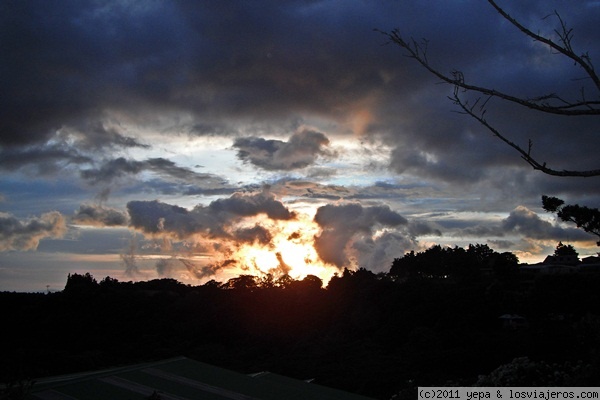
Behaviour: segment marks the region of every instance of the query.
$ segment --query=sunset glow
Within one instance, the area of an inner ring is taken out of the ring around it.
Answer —
[[[320,230],[319,226],[305,215],[301,215],[295,220],[278,222],[269,224],[269,230],[273,236],[271,242],[266,245],[255,243],[242,245],[232,254],[231,259],[235,260],[242,273],[261,274],[270,274],[277,278],[286,274],[295,279],[302,279],[308,275],[314,275],[320,278],[326,284],[339,269],[322,261],[316,251],[314,245],[314,236],[318,234]]]
[[[395,2],[298,2],[143,2],[117,0],[108,2],[8,2],[3,26],[3,78],[0,128],[0,290],[46,290],[47,285],[59,289],[70,272],[89,270],[127,280],[172,278],[196,285],[212,280],[223,282],[240,274],[304,277],[313,274],[327,283],[335,272],[364,268],[375,273],[388,273],[394,258],[435,245],[451,247],[482,243],[497,251],[518,254],[522,261],[537,262],[551,254],[559,241],[572,244],[583,258],[598,253],[595,237],[543,210],[541,195],[557,196],[567,203],[596,208],[600,203],[598,176],[583,180],[552,176],[534,170],[515,152],[452,103],[453,85],[441,84],[381,33],[399,26],[403,34],[430,43],[431,66],[442,71],[462,71],[466,82],[533,99],[551,92],[568,102],[597,94],[593,79],[581,79],[582,70],[543,46],[535,46],[485,2]],[[485,104],[485,119],[520,147],[532,143],[536,159],[557,170],[595,170],[600,149],[595,118],[565,118],[560,114],[541,114],[495,98]],[[561,22],[545,16],[554,9],[573,31],[573,48],[597,60],[600,41],[597,23],[600,8],[588,1],[573,7],[551,0],[506,6],[508,13],[554,41]],[[464,15],[475,16],[465,30]],[[464,96],[471,106],[478,100]]]

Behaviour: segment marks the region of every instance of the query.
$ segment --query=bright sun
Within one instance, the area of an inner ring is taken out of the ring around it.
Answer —
[[[240,268],[247,273],[255,273],[263,274],[270,273],[277,277],[286,274],[295,279],[302,279],[308,275],[315,275],[322,279],[324,283],[328,282],[337,270],[334,266],[324,263],[320,258],[314,247],[314,237],[319,231],[318,225],[310,219],[301,217],[297,220],[275,221],[268,221],[268,228],[272,235],[272,239],[270,245],[262,245],[257,243],[241,245],[232,257],[238,262]],[[264,226],[266,221],[262,221]]]

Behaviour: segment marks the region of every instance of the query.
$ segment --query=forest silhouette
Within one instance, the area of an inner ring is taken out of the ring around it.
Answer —
[[[64,291],[53,293],[0,293],[4,324],[2,332],[1,382],[13,383],[42,377],[162,359],[179,355],[245,373],[268,371],[382,399],[413,398],[415,386],[455,385],[518,386],[592,386],[600,382],[599,352],[600,327],[599,274],[593,273],[530,276],[519,272],[518,259],[511,253],[497,253],[485,245],[470,245],[467,249],[435,247],[395,259],[388,272],[376,274],[366,269],[340,271],[324,288],[321,279],[310,275],[300,280],[284,277],[241,275],[224,283],[211,281],[199,286],[186,285],[170,278],[139,282],[121,282],[109,276],[99,281],[89,274],[69,274]],[[506,325],[509,316],[520,316],[527,324]]]

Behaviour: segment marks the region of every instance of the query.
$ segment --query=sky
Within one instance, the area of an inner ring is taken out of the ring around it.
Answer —
[[[121,280],[172,278],[194,285],[213,279],[221,281],[243,274],[303,277],[312,273],[325,281],[345,268],[366,268],[376,273],[388,271],[394,258],[435,245],[466,247],[471,243],[487,244],[497,252],[513,251],[522,262],[538,262],[553,252],[559,240],[573,245],[582,257],[597,254],[595,238],[541,209],[542,194],[591,207],[600,207],[600,178],[556,178],[533,170],[520,156],[451,102],[452,88],[427,72],[379,32],[398,28],[403,36],[427,41],[428,62],[443,72],[462,71],[467,81],[529,98],[555,92],[566,99],[597,99],[598,93],[578,66],[521,34],[484,1],[357,1],[260,0],[254,1],[6,1],[0,2],[0,248],[0,290],[25,291],[63,290],[67,274],[91,272],[99,281],[107,275]],[[533,156],[555,169],[598,169],[598,122],[591,117],[558,117],[525,110],[495,98],[487,103],[486,120],[524,148],[531,139]],[[600,58],[599,1],[532,1],[498,3],[533,31],[555,38],[560,21],[552,14],[555,10],[572,30],[575,52],[588,52],[592,62]]]

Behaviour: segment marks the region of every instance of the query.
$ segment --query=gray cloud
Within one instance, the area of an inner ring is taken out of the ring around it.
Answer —
[[[407,224],[407,220],[399,214],[393,211],[387,205],[364,207],[357,203],[339,205],[325,205],[318,209],[314,219],[322,229],[321,233],[315,237],[315,248],[322,260],[340,267],[348,266],[349,262],[347,251],[347,247],[355,235],[360,235],[369,238],[373,233],[373,229],[377,226],[395,227]]]
[[[187,260],[189,259],[180,258],[179,261],[183,264],[190,275],[197,279],[204,279],[214,275],[223,268],[226,268],[236,263],[232,260],[227,260],[207,265],[201,266],[196,265],[193,261]]]
[[[573,227],[564,227],[556,222],[552,223],[541,218],[538,214],[524,206],[518,206],[509,213],[508,217],[497,222],[491,221],[457,221],[453,223],[446,223],[440,220],[440,224],[446,226],[446,233],[451,236],[468,237],[474,237],[482,240],[486,238],[502,238],[512,236],[519,236],[535,240],[574,241],[593,241],[593,237],[581,230]],[[512,242],[505,240],[491,240],[505,248]]]
[[[128,160],[122,157],[121,157],[108,161],[99,168],[82,170],[81,173],[81,177],[92,182],[93,183],[108,182],[120,177],[139,173],[144,169],[144,164],[145,163],[133,160]]]
[[[71,220],[76,224],[96,226],[125,226],[128,222],[128,218],[127,214],[118,210],[100,205],[88,204],[82,204],[79,209],[75,213]]]
[[[55,211],[43,214],[39,217],[35,217],[24,220],[20,220],[13,216],[5,213],[0,213],[0,251],[17,250],[36,250],[41,239],[48,238],[61,238],[66,232],[66,225],[64,217],[59,213]]]
[[[167,278],[172,277],[175,268],[173,264],[174,264],[175,259],[160,259],[156,262],[155,266],[157,273],[159,277]]]
[[[276,2],[214,4],[173,1],[141,6],[119,1],[106,5],[66,3],[59,6],[40,1],[2,4],[3,76],[2,94],[7,98],[0,110],[0,142],[8,147],[45,142],[58,132],[77,132],[79,148],[142,147],[146,145],[107,122],[111,112],[132,123],[189,114],[190,122],[176,131],[199,135],[238,135],[240,123],[250,131],[258,125],[271,124],[270,133],[313,114],[331,120],[338,129],[349,124],[351,131],[383,139],[394,147],[388,167],[394,172],[467,185],[484,181],[509,164],[527,169],[518,156],[470,119],[451,112],[453,108],[446,98],[453,88],[434,84],[436,80],[402,56],[401,49],[383,45],[384,38],[372,30],[401,27],[403,34],[430,39],[429,60],[443,71],[461,69],[468,78],[526,96],[565,91],[570,84],[578,97],[581,83],[571,84],[581,74],[568,63],[553,62],[558,58],[541,46],[537,47],[507,23],[487,4],[469,0],[459,6],[427,0],[416,5],[394,2],[352,3],[341,9],[333,4],[291,1]],[[587,120],[543,119],[495,101],[487,115],[523,146],[529,137],[534,140],[534,149],[547,162],[566,159],[586,166],[598,153],[595,125]],[[267,170],[288,170],[311,165],[322,149],[323,137],[306,135],[303,142],[266,140],[256,136],[237,139],[240,158]],[[510,5],[509,12],[541,32],[552,35],[557,21],[541,19],[557,8],[574,27],[576,44],[593,56],[597,50],[597,7],[565,7],[561,2],[543,2]],[[559,140],[563,132],[576,132],[578,140]],[[102,171],[89,171],[86,175],[102,179]],[[232,32],[229,26],[240,26],[244,37]],[[353,123],[359,114],[365,121]]]
[[[14,147],[0,148],[0,157],[2,161],[0,164],[0,169],[7,171],[25,170],[39,176],[51,175],[61,170],[70,165],[79,165],[86,164],[92,161],[90,157],[84,154],[76,148],[62,144],[53,144],[49,145],[33,145],[21,147]]]
[[[407,251],[416,247],[417,241],[402,233],[386,232],[384,234],[376,238],[364,236],[353,242],[351,249],[358,266],[364,268],[377,272],[388,272],[392,262],[396,258],[402,255]]]
[[[270,243],[272,239],[272,236],[269,230],[257,224],[254,227],[250,228],[239,229],[234,232],[234,236],[238,241],[252,243],[257,242],[264,245]]]
[[[573,228],[564,228],[559,225],[543,220],[534,212],[525,207],[519,206],[513,210],[507,218],[503,221],[501,226],[504,231],[521,234],[526,237],[537,239],[572,240],[591,240],[591,237],[581,230]]]
[[[208,230],[211,226],[216,224],[216,219],[205,213],[199,212],[191,212],[184,208],[155,201],[130,201],[127,206],[131,226],[146,233],[155,234],[162,232],[172,233],[181,239],[186,238],[192,234]]]
[[[125,135],[113,126],[108,126],[99,120],[91,120],[83,119],[81,123],[75,126],[64,126],[58,132],[58,137],[67,142],[74,142],[77,148],[89,151],[110,150],[120,148],[148,148],[151,146],[142,143],[136,138]]]
[[[212,202],[209,206],[210,210],[216,212],[226,212],[241,216],[251,216],[263,213],[272,219],[276,219],[285,220],[294,218],[294,213],[284,206],[282,202],[276,199],[274,195],[265,191],[250,195],[239,193],[235,193],[230,197],[226,199],[219,199]]]
[[[94,184],[103,183],[110,183],[114,180],[132,175],[136,175],[144,171],[150,171],[168,179],[191,186],[198,185],[204,186],[205,189],[216,189],[211,186],[217,186],[218,189],[223,189],[228,184],[224,179],[212,174],[200,173],[196,173],[188,168],[182,167],[171,161],[163,158],[152,158],[141,161],[127,159],[122,157],[107,161],[98,168],[94,168],[86,169],[81,171],[81,177],[89,181]],[[188,191],[195,189],[187,188]]]
[[[245,241],[257,241],[264,244],[270,240],[270,236],[267,230],[259,225],[249,228],[241,228],[231,231],[231,226],[242,217],[249,217],[264,214],[271,219],[280,220],[286,220],[294,218],[295,214],[289,210],[269,192],[259,192],[252,194],[234,193],[230,198],[215,200],[207,206],[199,205],[190,210],[184,208],[155,201],[131,201],[127,205],[131,226],[151,234],[165,233],[174,235],[180,239],[185,239],[195,234],[201,234],[208,238],[212,237],[227,238]]]
[[[291,170],[303,168],[312,165],[319,156],[329,156],[333,154],[324,148],[329,145],[329,140],[323,133],[305,128],[294,133],[287,142],[276,140],[268,140],[256,137],[245,137],[236,139],[232,147],[239,149],[237,155],[241,160],[246,161],[258,167],[268,170]]]

